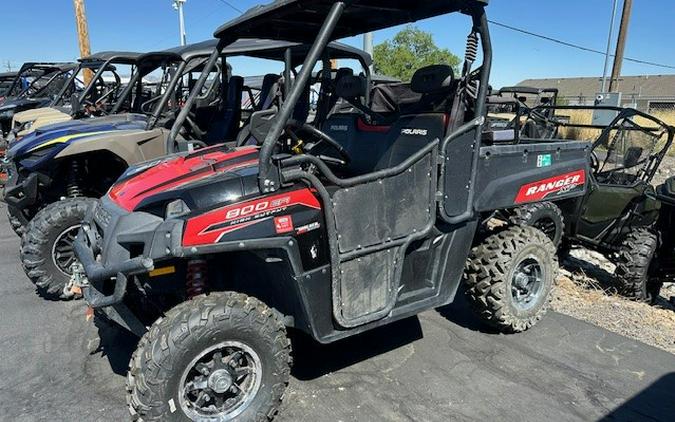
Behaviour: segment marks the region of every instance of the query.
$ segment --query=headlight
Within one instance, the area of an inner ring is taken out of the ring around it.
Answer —
[[[126,179],[142,172],[163,162],[165,159],[156,159],[158,160],[147,161],[149,162],[140,163],[134,166],[130,166],[119,178],[121,180]]]
[[[184,201],[180,199],[167,203],[165,215],[165,219],[172,219],[180,217],[188,214],[192,211],[190,209]]]
[[[35,121],[33,119],[32,121],[28,121],[24,123],[25,124],[19,126],[19,130],[16,132],[26,131],[30,129],[33,125]]]

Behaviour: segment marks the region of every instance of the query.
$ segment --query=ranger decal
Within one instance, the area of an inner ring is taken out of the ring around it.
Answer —
[[[585,169],[572,172],[524,185],[520,189],[515,200],[515,204],[542,200],[552,194],[560,194],[568,192],[579,186],[585,185],[586,177]]]

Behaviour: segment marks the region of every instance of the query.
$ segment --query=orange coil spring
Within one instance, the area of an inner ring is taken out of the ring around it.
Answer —
[[[203,260],[192,260],[187,263],[186,286],[187,297],[191,299],[202,294],[206,293],[208,281],[208,268],[207,261]]]

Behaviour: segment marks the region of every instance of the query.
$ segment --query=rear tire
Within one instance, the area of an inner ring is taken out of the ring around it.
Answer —
[[[90,207],[95,203],[95,199],[83,198],[76,198],[61,201],[51,204],[40,211],[27,226],[21,241],[21,247],[20,254],[23,267],[26,274],[36,286],[39,294],[44,297],[51,300],[68,300],[74,297],[64,293],[64,289],[70,280],[70,266],[75,259],[72,243],[81,223]]]
[[[655,256],[658,246],[658,236],[647,229],[641,228],[630,232],[623,241],[616,257],[616,269],[615,273],[620,293],[626,297],[653,302],[657,299],[663,283],[650,277],[653,270]]]
[[[560,246],[564,233],[564,219],[560,208],[551,202],[541,202],[520,207],[515,209],[509,220],[512,225],[530,226],[538,229],[550,238],[556,248]]]
[[[169,311],[164,318],[157,321],[143,337],[131,360],[127,382],[127,400],[132,419],[138,421],[164,421],[205,420],[266,422],[272,420],[277,412],[289,380],[291,361],[291,346],[283,324],[272,310],[259,300],[242,294],[227,292],[201,296],[181,304]],[[231,372],[241,370],[246,364],[248,375],[238,378]],[[208,406],[220,406],[218,415],[206,414]],[[235,366],[226,362],[238,351],[240,357]],[[224,393],[216,391],[213,386],[217,382],[224,382]],[[238,379],[236,389],[228,383]],[[234,394],[237,399],[227,407]]]
[[[490,236],[473,248],[466,267],[465,276],[467,298],[473,310],[487,324],[503,332],[512,333],[525,331],[535,325],[547,312],[558,271],[558,265],[555,248],[550,240],[545,234],[534,228],[526,226],[515,226]]]

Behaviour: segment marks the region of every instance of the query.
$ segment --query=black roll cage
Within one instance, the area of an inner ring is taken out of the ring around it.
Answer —
[[[343,0],[333,2],[318,32],[314,41],[305,58],[303,65],[287,95],[286,99],[282,105],[260,149],[258,182],[260,190],[265,193],[273,192],[281,188],[282,177],[281,173],[282,161],[273,159],[275,146],[286,126],[302,94],[302,89],[310,80],[314,66],[322,58],[322,54],[333,37],[333,33],[345,10],[354,4],[358,4],[360,0]],[[471,168],[470,185],[475,185],[482,131],[485,120],[484,116],[492,59],[492,48],[487,18],[485,12],[486,0],[479,1],[464,1],[464,7],[457,10],[471,17],[474,30],[480,37],[483,59],[481,67],[479,89],[475,105],[475,119],[448,136],[441,144],[445,146],[451,140],[471,130],[475,130]],[[177,119],[167,140],[168,151],[172,151],[179,128],[186,118],[190,108],[208,75],[204,71]],[[465,211],[458,215],[450,216],[441,211],[442,219],[451,224],[457,224],[468,220],[473,217],[474,188],[469,190]],[[226,28],[217,30],[216,36],[221,37],[217,47],[206,66],[205,71],[216,63],[220,52],[226,46],[234,42]],[[380,171],[362,177],[378,176]],[[292,1],[280,1],[281,7]],[[432,14],[425,17],[432,17],[440,14]],[[252,14],[257,15],[254,8]]]
[[[39,76],[41,77],[48,73],[45,69],[51,69],[51,72],[56,72],[60,74],[77,66],[73,63],[52,63],[30,62],[26,62],[22,66],[13,78],[12,83],[6,92],[6,96],[18,97],[22,94],[24,90],[19,91],[16,95],[11,95],[20,83],[22,78],[31,75],[24,75],[29,71],[33,69],[37,70],[40,69],[46,71]]]
[[[237,39],[223,38],[218,40],[217,45],[209,57],[199,78],[193,88],[183,108],[177,117],[172,127],[171,132],[167,139],[166,149],[170,152],[175,152],[176,139],[181,128],[185,122],[192,107],[199,97],[200,93],[208,78],[209,74],[221,59],[223,68],[227,67],[227,57],[238,56],[248,56],[257,57],[255,53],[242,49],[234,48],[236,43],[247,39]],[[289,97],[296,90],[298,95],[293,102],[293,107],[289,110],[293,111],[302,93],[302,88],[308,83],[309,77],[301,84],[297,83],[299,78],[294,69],[295,62],[293,53],[298,49],[306,48],[303,44],[292,42],[286,42],[286,47],[282,47],[284,70],[283,77],[287,82],[284,86],[284,95],[286,99],[282,108],[291,101]],[[356,48],[352,53],[346,52],[345,56],[359,61],[365,73],[368,83],[371,79],[370,66],[372,59],[364,54],[356,54]],[[280,49],[278,44],[268,50],[275,51]],[[259,52],[266,49],[262,47],[251,51]],[[291,85],[291,75],[297,76]],[[272,57],[260,55],[261,57],[273,60]],[[348,46],[336,46],[336,48],[345,48]],[[264,43],[271,40],[258,40]],[[307,62],[303,63],[303,70]],[[317,63],[315,59],[313,66]],[[309,74],[311,78],[311,72],[310,68]],[[329,60],[327,55],[326,62]]]
[[[39,98],[38,95],[48,87],[58,78],[70,72],[74,72],[79,68],[73,64],[73,67],[66,68],[62,68],[54,71],[53,74],[46,83],[31,96],[33,98]],[[16,97],[20,98],[24,97],[28,93],[35,83],[44,77],[45,75],[43,74],[30,83],[27,87],[18,93]],[[70,81],[70,77],[69,80],[64,84],[64,88],[68,86]]]
[[[667,154],[675,140],[675,128],[657,117],[641,111],[631,108],[626,108],[611,106],[595,106],[573,105],[547,106],[542,105],[534,108],[523,114],[529,118],[533,113],[537,114],[539,110],[551,111],[551,123],[559,127],[567,127],[585,129],[596,129],[601,131],[600,135],[592,142],[591,151],[606,143],[612,131],[616,129],[617,123],[625,119],[629,119],[633,117],[638,117],[652,122],[656,126],[646,126],[637,124],[639,128],[622,127],[621,130],[640,130],[646,132],[654,132],[663,131],[666,135],[666,140],[662,147],[656,153],[652,154],[654,161],[645,175],[647,181],[652,180],[664,158]],[[599,110],[616,112],[617,116],[613,119],[609,125],[598,125],[578,123],[569,123],[556,119],[555,112],[559,110],[576,111],[594,111]]]
[[[97,80],[101,77],[104,72],[108,70],[115,71],[114,64],[122,64],[136,66],[136,61],[140,54],[136,53],[130,53],[138,56],[133,57],[128,53],[122,53],[120,54],[114,54],[104,60],[97,59],[94,55],[90,58],[83,58],[80,60],[81,64],[80,68],[96,69],[96,71],[92,77],[91,82],[80,95],[78,98],[78,102],[83,102],[93,89]],[[116,78],[120,84],[119,75],[115,72]],[[122,102],[122,97],[117,100]]]

